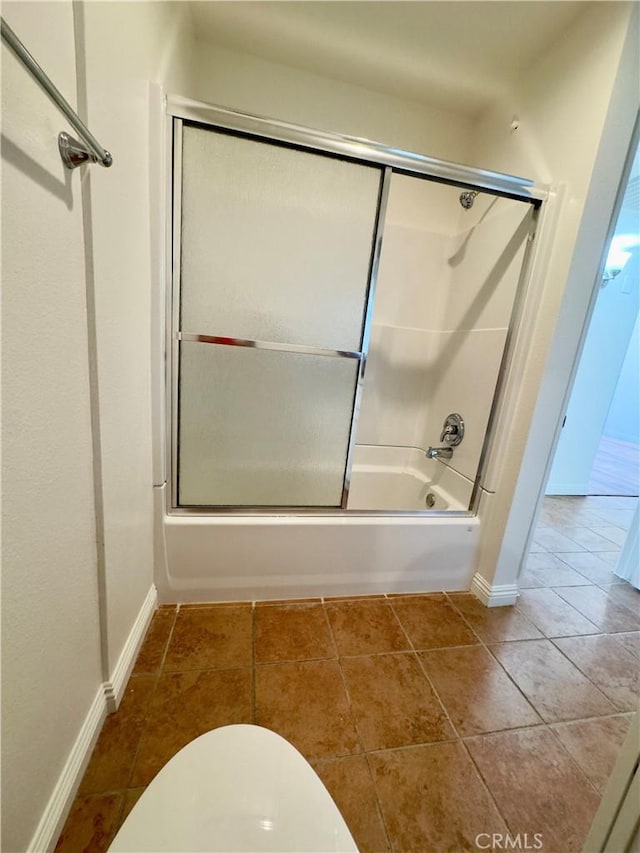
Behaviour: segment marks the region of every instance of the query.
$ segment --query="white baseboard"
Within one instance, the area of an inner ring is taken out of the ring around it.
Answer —
[[[471,592],[488,607],[493,607],[511,605],[515,604],[519,593],[517,584],[492,585],[480,574],[476,573],[473,578],[471,585]]]
[[[104,689],[103,685],[100,685],[78,735],[52,793],[33,837],[27,849],[33,853],[47,853],[54,848],[67,816],[107,713]]]
[[[152,585],[143,603],[114,670],[111,681],[101,683],[45,809],[28,849],[32,853],[48,853],[53,850],[68,814],[107,714],[117,709],[136,658],[149,624],[157,605],[157,589]]]
[[[104,683],[104,693],[109,713],[115,712],[119,705],[145,635],[157,606],[158,597],[156,587],[152,585],[142,605],[111,676],[111,680]]]

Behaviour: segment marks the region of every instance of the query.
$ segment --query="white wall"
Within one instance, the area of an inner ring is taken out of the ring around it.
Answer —
[[[38,86],[2,45],[2,235],[3,421],[2,746],[2,850],[25,850],[101,682],[91,432],[86,295],[80,174],[65,171],[57,150],[57,133],[67,127]],[[75,99],[76,79],[72,2],[3,4],[2,14],[72,103]]]
[[[57,133],[69,126],[3,45],[2,233],[3,263],[3,487],[3,597],[2,692],[3,850],[27,850],[43,812],[51,833],[73,794],[74,776],[61,775],[67,760],[78,737],[91,736],[82,726],[114,669],[153,580],[150,364],[152,275],[159,272],[152,260],[151,194],[158,195],[158,186],[151,186],[149,89],[153,80],[189,93],[190,17],[184,3],[4,3],[2,13],[115,159],[111,169],[94,166],[71,174],[64,169],[57,150]]]
[[[93,168],[89,177],[91,197],[89,231],[93,252],[105,542],[104,569],[108,670],[112,673],[134,620],[153,581],[153,540],[151,417],[151,290],[161,284],[152,278],[152,231],[151,193],[158,190],[150,185],[150,158],[158,140],[150,138],[150,83],[157,82],[189,94],[190,22],[186,5],[157,2],[83,2],[78,22],[83,58],[83,83],[86,93],[88,125],[113,155],[114,165],[108,170]]]
[[[590,4],[570,30],[513,86],[510,96],[480,119],[473,133],[478,143],[473,159],[479,165],[506,170],[545,182],[565,183],[565,198],[546,261],[541,257],[537,275],[541,293],[539,304],[530,308],[530,320],[516,344],[514,368],[511,375],[509,401],[502,409],[489,466],[489,483],[481,504],[482,532],[479,574],[496,585],[513,583],[523,556],[537,499],[542,487],[584,322],[638,105],[637,72],[637,19],[632,17],[632,5],[624,3]],[[512,134],[510,123],[514,114],[520,118],[520,129]]]
[[[620,373],[605,425],[604,435],[621,441],[640,444],[640,389],[638,379],[640,375],[640,317],[637,316],[625,358]]]
[[[194,57],[193,97],[202,101],[315,128],[368,138],[386,144],[458,162],[466,162],[469,153],[471,120],[464,116],[375,92],[371,90],[237,52],[206,42],[197,42]]]
[[[547,494],[562,494],[585,495],[589,493],[588,485],[591,471],[629,346],[634,326],[637,322],[639,302],[638,281],[640,270],[638,250],[618,277],[599,289],[566,414],[566,419],[555,454],[546,489]],[[631,405],[628,428],[632,436],[637,429],[638,413]],[[638,376],[633,377],[633,361],[629,360],[630,375],[629,390],[637,396]]]

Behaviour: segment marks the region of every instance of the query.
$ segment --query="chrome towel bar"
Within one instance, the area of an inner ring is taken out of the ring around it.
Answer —
[[[81,137],[82,143],[66,133],[60,133],[58,137],[59,152],[66,168],[73,169],[86,162],[98,163],[109,168],[113,161],[112,155],[100,145],[60,92],[26,48],[4,19],[0,17],[2,39],[7,45]]]

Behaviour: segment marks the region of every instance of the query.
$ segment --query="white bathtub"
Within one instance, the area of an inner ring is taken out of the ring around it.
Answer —
[[[161,602],[252,600],[378,593],[459,590],[469,589],[474,570],[479,530],[478,518],[456,514],[408,515],[363,514],[368,510],[425,510],[426,495],[433,493],[437,502],[433,509],[466,510],[470,484],[436,460],[426,460],[423,452],[410,448],[356,448],[348,506],[355,514],[319,515],[278,513],[255,515],[167,514],[165,486],[155,488],[155,544],[156,582]]]
[[[468,509],[472,483],[436,460],[428,460],[422,450],[416,448],[363,445],[357,445],[355,449],[348,503],[348,510],[431,511],[455,510],[462,511]]]

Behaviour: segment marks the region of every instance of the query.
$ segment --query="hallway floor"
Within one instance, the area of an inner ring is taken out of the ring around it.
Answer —
[[[616,496],[638,496],[640,483],[640,448],[638,444],[616,440],[602,435],[592,469],[588,485],[589,495]]]
[[[254,722],[280,732],[311,761],[340,808],[361,851],[428,852],[478,850],[475,840],[480,833],[542,833],[546,853],[580,851],[640,694],[640,593],[613,575],[612,568],[635,504],[630,499],[548,498],[545,505],[517,607],[487,609],[467,593],[314,600],[301,602],[161,607],[155,615],[118,713],[108,718],[59,841],[57,851],[103,851],[147,784],[176,751],[201,733],[226,723]]]

